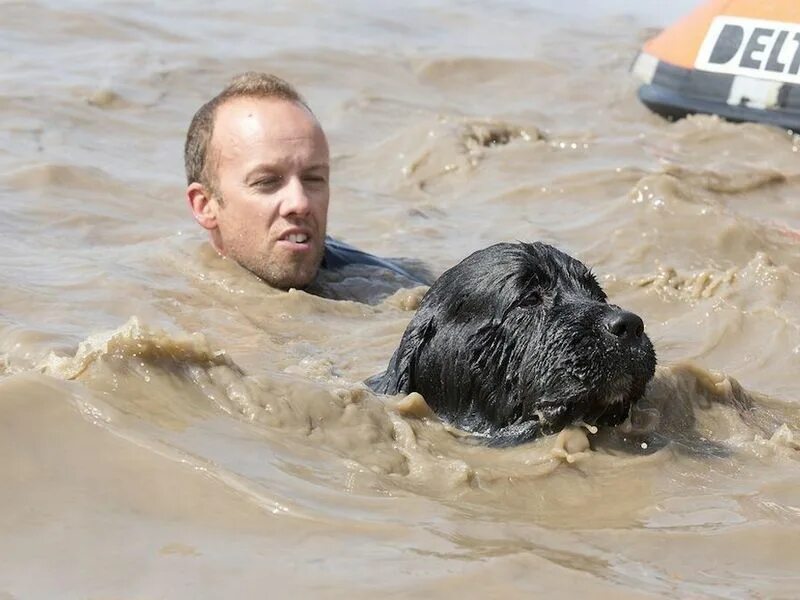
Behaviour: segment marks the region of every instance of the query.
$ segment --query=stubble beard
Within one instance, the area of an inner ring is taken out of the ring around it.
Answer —
[[[319,243],[314,249],[312,253],[297,256],[287,255],[275,251],[274,247],[255,261],[247,261],[237,260],[242,266],[250,271],[272,287],[284,290],[292,288],[301,289],[306,287],[314,280],[320,267],[324,253],[324,243]]]

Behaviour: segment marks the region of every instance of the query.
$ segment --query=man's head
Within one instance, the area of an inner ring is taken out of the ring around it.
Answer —
[[[315,117],[299,94],[285,81],[268,74],[246,73],[237,77],[219,94],[199,109],[189,128],[185,148],[188,202],[196,220],[209,232],[212,245],[223,255],[232,259],[272,285],[283,289],[304,287],[314,279],[323,257],[329,195],[329,150],[325,135]]]

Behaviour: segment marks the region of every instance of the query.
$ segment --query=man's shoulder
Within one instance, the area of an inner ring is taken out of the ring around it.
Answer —
[[[325,244],[325,250],[321,268],[328,270],[338,270],[351,265],[364,265],[378,267],[392,272],[420,284],[429,285],[427,273],[416,273],[398,264],[393,260],[385,259],[363,251],[326,235]]]

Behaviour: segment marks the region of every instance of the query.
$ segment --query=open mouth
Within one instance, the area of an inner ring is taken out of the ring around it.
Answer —
[[[583,422],[592,425],[600,425],[615,426],[623,422],[627,417],[631,407],[641,398],[645,390],[646,384],[637,382],[627,376],[620,377],[610,389],[601,391],[584,399],[582,403],[584,407]]]
[[[296,244],[303,244],[307,242],[309,238],[308,234],[300,233],[294,233],[289,235],[282,241],[287,241]]]
[[[304,251],[311,248],[311,240],[310,236],[307,232],[294,230],[283,234],[278,241],[285,249],[296,251]]]

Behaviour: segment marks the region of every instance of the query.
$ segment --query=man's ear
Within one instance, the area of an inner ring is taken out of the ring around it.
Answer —
[[[217,228],[217,212],[219,206],[217,200],[213,198],[209,190],[204,186],[197,182],[193,182],[187,188],[186,196],[194,218],[201,226],[208,230],[212,230]]]

